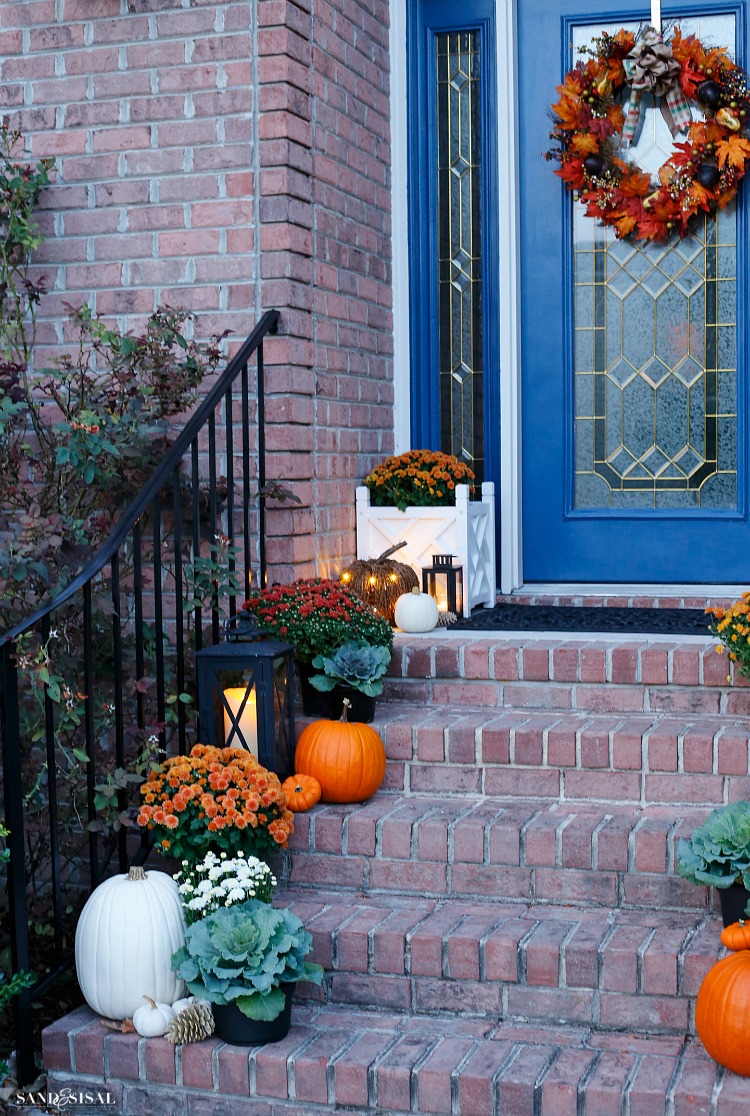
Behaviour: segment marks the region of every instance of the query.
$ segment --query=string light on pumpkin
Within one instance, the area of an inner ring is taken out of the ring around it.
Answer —
[[[418,578],[411,567],[390,557],[407,543],[400,542],[373,559],[355,561],[341,574],[340,581],[350,586],[373,610],[393,624],[395,604],[399,596],[418,585]]]

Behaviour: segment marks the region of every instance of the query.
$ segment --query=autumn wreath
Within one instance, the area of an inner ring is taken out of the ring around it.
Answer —
[[[684,237],[695,214],[724,208],[733,198],[750,162],[750,145],[745,132],[750,115],[750,96],[745,73],[730,60],[724,47],[706,48],[695,35],[684,37],[676,27],[667,42],[650,27],[636,35],[623,29],[612,35],[603,33],[581,52],[589,57],[578,62],[557,88],[560,98],[552,107],[555,128],[551,137],[560,145],[545,156],[561,163],[557,173],[585,206],[587,214],[614,228],[616,236],[661,242],[675,232]],[[684,142],[677,142],[655,181],[622,155],[622,147],[632,141],[637,130],[643,92],[654,93],[673,135],[685,134]],[[706,119],[692,121],[689,101],[698,104]],[[627,117],[621,104],[626,95],[628,99]]]

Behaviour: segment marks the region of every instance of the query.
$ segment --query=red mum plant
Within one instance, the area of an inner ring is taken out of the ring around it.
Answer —
[[[346,643],[359,642],[363,644],[393,648],[393,634],[389,623],[352,591],[329,579],[315,578],[299,580],[288,586],[274,586],[262,590],[260,594],[246,601],[243,607],[254,615],[260,626],[272,635],[294,645],[296,660],[310,663],[317,654],[329,655]]]

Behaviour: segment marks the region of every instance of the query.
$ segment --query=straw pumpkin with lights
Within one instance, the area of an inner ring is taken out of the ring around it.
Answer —
[[[367,560],[356,560],[343,571],[340,580],[392,624],[394,624],[395,605],[400,596],[419,586],[418,578],[412,567],[391,558],[391,555],[405,546],[407,542],[401,541],[388,549],[376,558]]]

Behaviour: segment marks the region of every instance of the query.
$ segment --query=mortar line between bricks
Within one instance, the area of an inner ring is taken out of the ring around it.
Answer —
[[[381,1062],[399,1042],[403,1036],[397,1033],[392,1036],[391,1040],[386,1046],[373,1060],[368,1066],[367,1071],[367,1093],[368,1107],[378,1107],[377,1071]]]
[[[455,818],[448,823],[447,832],[447,843],[448,863],[449,867],[454,863],[455,847],[455,829],[459,822],[470,816],[473,811],[482,803],[474,803],[472,804],[467,804]]]
[[[225,1042],[221,1042],[212,1050],[212,1086],[215,1092],[219,1090],[219,1057],[220,1051],[224,1049],[227,1045]]]
[[[657,932],[657,927],[652,929],[638,948],[636,952],[636,994],[644,994],[644,957],[646,951],[656,936]]]
[[[91,1025],[92,1020],[87,1020],[68,1033],[69,1056],[71,1065],[71,1072],[77,1072],[77,1067],[75,1049],[75,1036]],[[106,1041],[105,1043],[105,1058],[106,1056]]]
[[[355,909],[351,914],[344,919],[345,920],[333,928],[331,934],[331,947],[332,969],[338,972],[338,957],[339,947],[338,938],[339,932],[347,927],[358,915],[359,911]],[[329,910],[333,908],[329,905],[327,908]]]
[[[341,1047],[329,1058],[326,1070],[327,1104],[331,1105],[335,1105],[335,1066],[339,1059],[343,1057],[359,1039],[364,1032],[355,1030],[347,1039]]]
[[[617,930],[617,924],[612,924],[597,947],[597,989],[602,989],[604,961],[604,952],[607,946],[614,936]]]
[[[600,832],[607,826],[614,816],[613,814],[606,814],[601,821],[595,828],[592,833],[592,870],[598,871],[598,844]]]
[[[451,1072],[450,1078],[451,1096],[451,1116],[460,1116],[459,1097],[458,1091],[460,1075],[461,1071],[479,1047],[479,1039],[473,1041],[471,1047]]]
[[[410,1109],[413,1113],[418,1111],[418,1072],[442,1040],[442,1036],[436,1036],[427,1048],[413,1064],[410,1070],[409,1081],[410,1103]]]
[[[604,1054],[603,1049],[595,1053],[589,1066],[582,1076],[578,1083],[576,1094],[576,1116],[586,1116],[586,1099],[585,1095],[588,1084]],[[589,1116],[595,1116],[595,1114],[589,1114]]]
[[[562,850],[563,834],[565,830],[573,821],[576,815],[572,813],[566,816],[555,829],[555,868],[563,868],[562,859]]]
[[[439,901],[432,910],[425,913],[416,925],[406,932],[404,936],[404,957],[405,975],[411,978],[412,946],[412,937],[424,924],[433,914],[442,909],[442,905]],[[394,911],[388,917],[387,921],[396,916],[398,912]]]
[[[684,1043],[680,1051],[667,1088],[665,1098],[665,1116],[675,1116],[674,1101],[677,1088],[682,1072],[687,1053],[687,1043]]]
[[[146,1046],[147,1040],[143,1038],[138,1041],[137,1048],[137,1059],[139,1078],[140,1081],[147,1081],[146,1060]]]
[[[490,927],[485,935],[480,938],[478,942],[479,960],[479,981],[486,981],[486,945],[489,937],[508,920],[506,916],[502,916],[495,922]]]
[[[678,995],[684,995],[683,988],[685,959],[688,952],[698,934],[712,917],[707,911],[695,926],[690,928],[677,954],[677,991]]]
[[[581,925],[579,921],[572,925],[570,930],[565,936],[559,946],[558,969],[558,982],[560,987],[567,988],[567,961],[566,952],[568,944]]]
[[[526,851],[527,831],[530,825],[534,822],[536,818],[542,815],[547,807],[540,806],[519,828],[519,867],[528,867],[526,860]]]
[[[393,916],[386,911],[380,921],[367,932],[367,956],[366,960],[368,973],[375,973],[374,948],[375,943],[374,940],[376,931],[380,930],[389,920]]]
[[[627,873],[636,873],[636,836],[639,830],[646,822],[646,816],[642,814],[635,824],[630,830],[628,834],[627,845],[628,850],[627,865]]]
[[[492,828],[496,822],[500,820],[507,811],[507,805],[499,805],[497,811],[489,821],[484,825],[482,845],[482,865],[491,865],[490,855],[491,839]],[[520,829],[519,831],[519,856],[520,854]]]
[[[519,984],[525,984],[527,975],[527,957],[526,952],[529,941],[537,930],[542,924],[541,920],[536,920],[531,928],[519,940],[517,946],[517,977]]]
[[[630,1100],[633,1087],[641,1066],[645,1058],[645,1054],[637,1054],[634,1063],[626,1077],[623,1088],[621,1107],[621,1116],[630,1116],[631,1110]]]
[[[301,1044],[288,1054],[286,1061],[286,1067],[287,1089],[289,1099],[296,1099],[296,1059],[303,1054],[305,1050],[313,1044],[319,1036],[317,1032],[313,1032],[305,1037]]]
[[[534,1116],[543,1116],[542,1110],[543,1092],[543,1084],[552,1069],[553,1065],[563,1050],[559,1047],[555,1047],[537,1077],[534,1083]]]
[[[428,820],[435,815],[438,811],[437,807],[430,807],[426,813],[411,821],[409,848],[409,861],[418,861],[419,857],[418,852],[419,828],[423,822]]]
[[[183,1086],[182,1073],[182,1063],[183,1049],[182,1045],[178,1045],[175,1050],[175,1084],[180,1087]]]
[[[514,1043],[505,1058],[500,1064],[493,1075],[492,1080],[492,1112],[491,1116],[506,1116],[499,1110],[499,1105],[498,1088],[502,1078],[509,1069],[514,1061],[519,1055],[523,1045],[519,1043]]]
[[[675,874],[675,848],[674,835],[681,823],[683,819],[679,816],[669,828],[666,837],[666,870],[667,874]]]
[[[717,1116],[718,1112],[718,1105],[720,1096],[727,1073],[726,1067],[720,1067],[716,1078],[714,1082],[710,1104],[710,1116]]]

